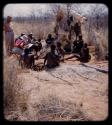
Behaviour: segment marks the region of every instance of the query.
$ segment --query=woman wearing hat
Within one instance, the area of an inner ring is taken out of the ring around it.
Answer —
[[[11,26],[12,18],[11,16],[7,16],[7,17],[6,21],[4,25],[5,36],[5,40],[6,54],[9,55],[10,55],[13,47],[14,47],[14,34],[13,30]]]

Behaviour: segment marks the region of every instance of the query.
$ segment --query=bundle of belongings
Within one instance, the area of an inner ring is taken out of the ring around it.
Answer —
[[[37,42],[35,38],[34,40],[32,36],[32,40],[31,37],[32,34],[29,34],[28,36],[25,34],[21,34],[21,36],[17,37],[15,40],[15,46],[12,50],[12,53],[20,56],[20,61],[21,59],[24,63],[26,68],[27,67],[32,68],[30,67],[34,65],[34,57],[37,53],[39,51],[42,49],[41,39],[40,38]],[[30,39],[29,37],[30,35]]]

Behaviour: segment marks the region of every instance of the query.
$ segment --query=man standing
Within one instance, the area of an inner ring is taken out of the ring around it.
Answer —
[[[6,55],[10,56],[12,49],[14,46],[14,34],[13,30],[11,26],[12,18],[11,16],[7,16],[7,18],[4,24],[5,38],[5,43],[6,51]]]
[[[74,31],[76,35],[76,41],[77,39],[81,33],[81,24],[79,20],[77,23],[76,21],[76,24],[74,26]]]

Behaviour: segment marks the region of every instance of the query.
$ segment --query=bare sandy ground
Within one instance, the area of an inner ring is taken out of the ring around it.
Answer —
[[[47,117],[44,113],[40,118],[38,113],[39,108],[38,106],[43,104],[47,105],[46,102],[47,101],[51,104],[52,100],[52,97],[56,97],[57,99],[62,101],[64,103],[72,103],[67,106],[68,107],[73,109],[68,111],[71,112],[76,112],[75,108],[76,107],[81,111],[86,119],[94,121],[99,120],[97,121],[104,120],[108,117],[108,73],[103,73],[95,69],[90,67],[86,67],[81,63],[74,58],[71,59],[60,64],[60,66],[54,69],[39,71],[35,71],[28,69],[22,70],[22,72],[18,74],[18,79],[22,80],[22,85],[20,91],[20,97],[25,96],[25,99],[22,100],[21,105],[19,102],[17,107],[10,115],[6,115],[6,119],[12,120],[15,115],[18,117],[16,119],[21,121],[22,120],[27,120],[36,121],[41,120],[39,121],[50,120],[47,114]],[[96,62],[92,60],[88,63],[90,66],[108,70],[108,62],[104,61]],[[22,103],[23,104],[25,104],[27,108],[27,112],[26,115],[24,111],[20,113]],[[62,120],[64,119],[58,117],[54,119],[53,118],[51,119],[55,121]],[[71,116],[67,119],[66,117],[66,121],[71,119],[75,121],[75,118],[71,118]],[[38,64],[43,62],[42,58],[40,60],[36,62]],[[55,107],[55,106],[57,102],[56,100],[52,106]],[[75,105],[74,109],[71,105],[71,104]],[[47,99],[51,98],[51,102]]]
[[[41,103],[41,99],[45,98],[46,99],[50,96],[52,95],[65,102],[70,102],[75,104],[78,106],[82,105],[81,109],[84,113],[87,118],[91,120],[103,120],[107,118],[108,114],[108,74],[105,74],[101,72],[99,72],[94,69],[82,66],[79,62],[74,63],[76,64],[71,63],[71,61],[66,61],[66,63],[61,63],[60,67],[50,70],[45,70],[38,72],[30,70],[28,70],[18,75],[18,78],[22,79],[23,83],[22,87],[22,91],[27,94],[27,101],[30,119],[35,120],[36,120],[36,116],[34,112],[31,111],[35,111],[35,108],[33,108],[33,105]],[[107,63],[102,63],[100,64],[94,64],[98,67],[103,67],[103,68],[107,67]]]

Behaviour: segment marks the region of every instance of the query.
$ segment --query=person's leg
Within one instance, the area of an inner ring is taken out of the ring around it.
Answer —
[[[35,64],[34,54],[33,56],[32,54],[32,66],[36,65]]]
[[[12,32],[8,32],[7,35],[8,47],[8,51],[9,55],[11,55],[12,49],[14,46],[14,36]]]
[[[9,37],[8,33],[9,32],[5,33],[5,45],[6,53],[7,57],[9,54],[8,49],[9,51],[8,47],[9,49],[9,44],[8,46],[9,42],[8,35]]]
[[[11,52],[14,47],[14,43],[15,45],[14,40],[14,33],[12,32],[10,33],[11,39],[11,47],[10,45]]]

